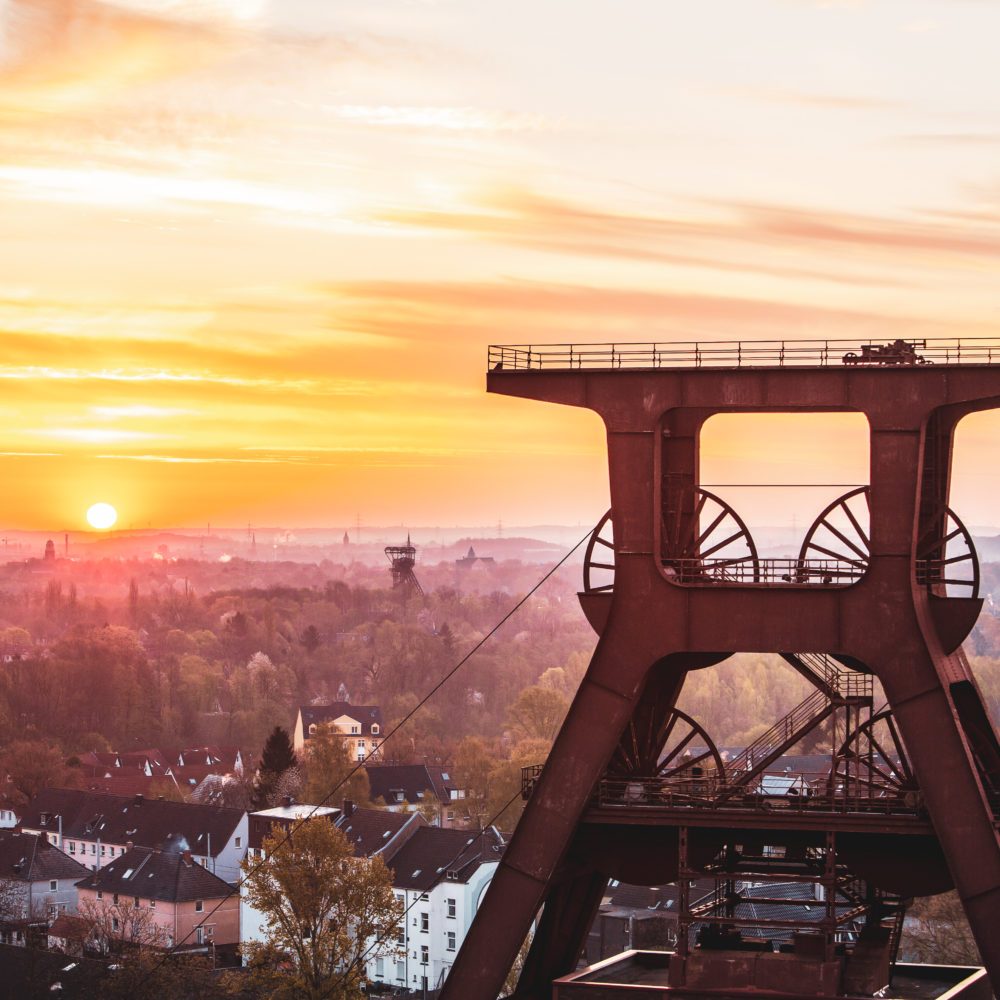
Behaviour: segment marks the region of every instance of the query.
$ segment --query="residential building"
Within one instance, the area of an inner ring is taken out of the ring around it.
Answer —
[[[325,819],[332,823],[340,816],[341,810],[336,808],[295,803],[287,798],[281,806],[255,812],[248,814],[248,857],[255,861],[262,861],[265,857],[262,847],[264,839],[270,836],[275,826],[288,830],[293,824],[308,819]],[[240,913],[241,941],[259,941],[265,938],[265,916],[249,904],[241,884]]]
[[[402,847],[385,861],[394,871],[393,886],[404,917],[397,942],[399,954],[374,958],[368,962],[368,978],[376,983],[413,990],[427,989],[439,989],[447,976],[500,860],[505,845],[499,831],[492,827],[478,833],[424,826],[417,829]]]
[[[432,807],[436,815],[432,824],[445,828],[466,827],[468,819],[464,806],[465,790],[455,781],[450,767],[430,764],[379,764],[365,766],[369,779],[370,795],[373,802],[382,801],[387,809],[398,812],[418,807]],[[422,812],[429,820],[431,809],[422,808]]]
[[[90,873],[77,884],[78,907],[82,912],[104,910],[112,935],[137,912],[149,913],[146,929],[159,928],[160,939],[145,942],[160,947],[178,948],[193,952],[223,949],[235,955],[239,943],[240,919],[239,893],[231,885],[214,875],[194,859],[189,851],[168,852],[142,847],[133,847],[99,870]]]
[[[377,706],[354,705],[346,701],[338,701],[330,704],[300,706],[296,719],[293,735],[293,747],[297,754],[302,751],[310,738],[314,736],[320,726],[328,725],[346,742],[351,760],[362,761],[379,755],[384,731],[381,709]]]
[[[296,822],[325,820],[334,823],[344,834],[358,856],[367,857],[381,855],[387,863],[426,822],[420,814],[400,814],[374,809],[358,808],[349,800],[345,800],[341,809],[294,803],[287,801],[282,806],[253,813],[249,817],[249,856],[256,860],[263,860],[262,842],[276,824],[286,829]],[[249,905],[244,892],[241,898],[241,938],[243,942],[264,940],[265,935],[265,919],[263,914]]]
[[[76,912],[77,903],[76,882],[86,874],[86,869],[50,844],[46,838],[29,833],[1,830],[0,835],[0,877],[3,881],[3,911],[0,915],[0,943],[23,945],[31,928],[44,929],[61,914]]]
[[[55,846],[90,869],[97,870],[121,856],[132,846],[178,853],[186,849],[211,872],[226,881],[235,882],[239,877],[239,868],[247,847],[247,815],[241,810],[217,806],[146,798],[142,795],[125,796],[73,789],[44,789],[23,809],[22,830],[43,835]]]

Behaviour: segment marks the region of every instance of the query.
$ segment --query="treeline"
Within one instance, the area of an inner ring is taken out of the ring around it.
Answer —
[[[347,692],[352,702],[379,704],[389,724],[405,715],[503,616],[537,577],[539,568],[501,563],[490,577],[496,589],[484,594],[442,586],[406,600],[385,585],[385,571],[354,568],[355,581],[327,580],[320,585],[229,588],[199,596],[191,586],[164,591],[148,584],[139,565],[117,598],[84,599],[64,580],[4,600],[0,638],[0,729],[6,741],[40,738],[56,741],[68,754],[96,747],[128,748],[222,742],[257,750],[276,723],[291,727],[296,706],[317,699],[333,701]],[[547,671],[585,662],[595,639],[575,600],[575,578],[569,573],[555,576],[409,723],[405,736],[386,752],[400,758],[447,755],[465,735],[500,739],[508,727],[508,708]]]

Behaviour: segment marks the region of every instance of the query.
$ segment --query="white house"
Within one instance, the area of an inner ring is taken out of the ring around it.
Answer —
[[[385,862],[394,870],[393,886],[405,917],[397,941],[400,954],[371,958],[366,973],[372,982],[415,990],[423,989],[425,977],[427,989],[439,989],[447,976],[497,867],[504,848],[503,836],[493,827],[480,832],[425,826],[417,830],[404,846]]]

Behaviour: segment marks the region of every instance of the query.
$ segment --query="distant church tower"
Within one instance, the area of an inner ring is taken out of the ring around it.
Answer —
[[[44,559],[47,561],[55,561],[56,557],[55,545],[53,539],[48,539],[45,545],[44,554]]]
[[[349,532],[345,531],[343,536],[342,543],[344,546],[348,546],[350,543]]]

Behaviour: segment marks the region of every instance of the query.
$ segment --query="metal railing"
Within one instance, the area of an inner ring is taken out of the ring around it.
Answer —
[[[514,345],[489,345],[487,366],[494,371],[631,370],[683,368],[823,367],[906,367],[918,364],[962,364],[985,365],[1000,364],[1000,338],[955,338],[892,342],[850,339],[674,342]]]
[[[747,789],[710,775],[679,780],[655,777],[604,778],[598,783],[592,804],[600,808],[692,809],[752,811],[782,810],[798,814],[825,813],[879,815],[924,816],[919,793],[895,793],[886,789],[877,794],[852,791],[840,784],[831,789],[828,774],[798,773],[794,778],[804,787],[793,792],[773,793],[759,789]]]
[[[771,558],[754,561],[746,557],[738,560],[730,558],[711,559],[693,558],[674,559],[664,558],[660,560],[667,576],[682,584],[720,585],[817,586],[848,586],[860,580],[865,571],[865,566],[839,559],[819,559]]]

